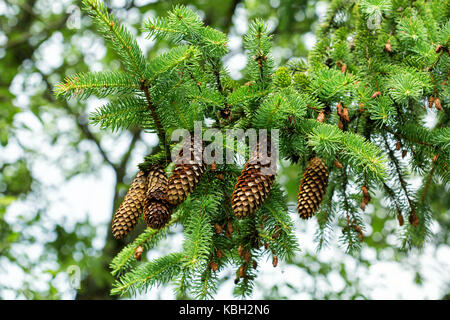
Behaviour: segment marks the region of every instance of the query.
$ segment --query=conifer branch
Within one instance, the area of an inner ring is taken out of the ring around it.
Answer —
[[[117,170],[122,171],[142,130],[151,129],[157,133],[161,148],[158,153],[145,158],[138,168],[147,172],[156,164],[170,164],[170,149],[167,134],[180,127],[192,132],[195,121],[214,120],[212,126],[222,132],[229,128],[279,129],[279,157],[295,163],[308,161],[314,156],[324,163],[316,172],[307,169],[304,176],[322,181],[308,197],[313,202],[319,225],[315,235],[319,249],[326,244],[339,214],[343,233],[339,239],[351,254],[360,249],[364,225],[360,216],[359,203],[362,195],[353,188],[363,186],[363,210],[368,201],[368,187],[375,193],[377,185],[388,201],[387,210],[395,212],[401,226],[404,208],[409,208],[409,225],[402,228],[404,248],[411,245],[421,246],[430,234],[431,213],[425,201],[437,175],[447,182],[450,147],[447,100],[444,96],[448,80],[447,68],[448,28],[442,25],[442,18],[432,19],[440,9],[430,10],[430,3],[411,3],[408,10],[397,10],[398,3],[370,1],[332,0],[325,21],[317,31],[317,43],[309,55],[308,63],[292,62],[275,70],[271,55],[272,37],[261,19],[253,21],[243,40],[248,60],[242,86],[231,78],[222,61],[228,50],[226,34],[205,25],[199,15],[185,6],[175,6],[166,16],[148,20],[144,26],[149,36],[157,40],[166,39],[175,46],[147,63],[134,38],[107,10],[99,0],[82,0],[89,12],[124,64],[126,72],[81,73],[69,77],[55,88],[56,96],[86,98],[93,94],[111,100],[91,114],[91,121],[104,129],[137,128]],[[241,169],[234,165],[213,163],[209,169],[185,169],[190,174],[169,186],[183,191],[185,196],[168,223],[159,230],[147,229],[117,255],[111,263],[112,274],[118,277],[111,293],[120,295],[142,291],[175,280],[177,297],[213,298],[220,283],[217,272],[230,265],[236,273],[234,294],[245,297],[251,294],[257,273],[257,262],[264,255],[272,256],[274,268],[280,259],[291,260],[299,248],[285,195],[278,183],[251,174],[242,178]],[[154,247],[167,233],[167,229],[178,221],[183,227],[184,239],[182,251],[165,255],[152,261],[137,264],[135,254]],[[438,123],[430,130],[423,125],[423,102],[430,97],[441,97],[436,106]],[[421,189],[413,194],[408,184],[407,168],[423,176]],[[251,189],[241,193],[239,208],[251,208],[245,216],[236,212],[232,195],[243,190],[243,184]],[[394,154],[391,137],[398,141],[395,149],[411,155],[408,168]],[[227,141],[223,148],[245,157],[238,145]],[[161,198],[157,203],[163,216],[170,217],[170,209]],[[370,29],[368,18],[381,16],[380,29]],[[99,146],[99,141],[85,125],[79,128]],[[111,163],[104,151],[100,148],[106,162]],[[426,168],[433,156],[433,168]],[[440,42],[442,48],[433,49]],[[442,9],[441,3],[432,3]]]
[[[126,73],[113,71],[111,72],[80,73],[66,77],[65,81],[56,85],[54,89],[56,97],[62,97],[67,98],[78,97],[83,100],[93,94],[100,98],[106,97],[112,94],[130,94],[138,91],[140,86],[138,79]]]
[[[164,148],[166,155],[166,160],[170,160],[170,147],[167,143],[166,138],[166,134],[164,129],[162,126],[157,113],[156,109],[151,100],[149,92],[149,88],[148,86],[144,84],[142,88],[143,92],[144,91],[148,106],[148,110],[149,109],[154,122],[157,129],[159,139],[164,147]]]
[[[422,194],[420,201],[421,202],[423,203],[426,197],[428,190],[429,187],[433,177],[434,173],[436,169],[437,165],[438,164],[434,163],[429,173],[428,174],[424,188]]]
[[[127,29],[122,26],[119,21],[115,19],[113,15],[109,13],[100,0],[83,0],[85,7],[94,19],[94,20],[99,26],[106,38],[110,40],[114,48],[123,59],[130,72],[138,75],[140,81],[145,80],[146,63],[142,52],[134,38]]]
[[[171,219],[165,227],[160,229],[154,229],[148,228],[141,234],[131,243],[124,248],[111,262],[110,267],[112,269],[111,274],[114,275],[121,274],[125,270],[129,268],[131,264],[132,260],[134,260],[137,247],[142,246],[146,250],[150,249],[158,243],[160,239],[166,235],[168,229],[173,225],[178,222],[180,217],[178,214],[174,214]]]
[[[404,179],[403,174],[401,171],[398,160],[395,156],[387,141],[387,139],[385,135],[383,135],[383,139],[385,144],[385,146],[388,151],[388,155],[391,162],[394,166],[397,177],[400,183],[400,185],[404,193],[409,205],[410,209],[410,215],[415,215],[416,213],[415,205],[411,199],[407,188],[407,184],[405,180]]]

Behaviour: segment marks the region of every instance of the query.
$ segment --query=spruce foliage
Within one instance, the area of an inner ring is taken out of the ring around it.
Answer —
[[[148,62],[130,32],[97,0],[83,0],[86,9],[123,63],[124,71],[81,74],[70,76],[55,88],[56,95],[66,98],[108,97],[111,101],[91,115],[91,123],[113,130],[137,127],[158,133],[161,152],[145,158],[140,169],[159,162],[171,173],[169,134],[178,127],[193,131],[195,121],[209,120],[213,127],[223,132],[231,128],[280,129],[280,158],[299,164],[304,168],[313,156],[323,159],[329,169],[329,183],[316,217],[318,222],[316,237],[319,249],[327,244],[332,228],[342,228],[340,241],[348,253],[357,253],[363,244],[365,226],[363,222],[366,206],[375,195],[385,200],[394,219],[398,219],[403,248],[422,247],[429,236],[433,215],[427,204],[427,191],[433,183],[448,189],[450,156],[449,97],[448,77],[450,38],[449,8],[445,1],[369,0],[331,0],[326,17],[317,30],[317,42],[306,61],[294,60],[276,70],[271,55],[271,36],[262,20],[253,20],[243,40],[248,59],[243,81],[232,80],[221,60],[227,52],[227,35],[204,25],[197,13],[183,6],[177,6],[165,16],[147,20],[143,25],[150,39],[170,41],[174,48]],[[179,297],[212,298],[217,291],[220,271],[230,267],[235,273],[235,295],[245,297],[251,294],[261,259],[289,260],[300,251],[293,229],[294,206],[288,206],[283,188],[276,181],[264,202],[253,215],[238,220],[233,214],[230,199],[242,168],[229,164],[208,167],[197,187],[184,202],[177,206],[168,224],[159,230],[148,228],[117,255],[110,265],[117,280],[111,293],[121,295],[149,290],[153,286],[173,283]],[[134,253],[139,246],[147,251],[156,246],[175,223],[183,226],[184,242],[180,252],[170,253],[152,261],[137,262]],[[420,177],[421,186],[412,186],[410,177]]]

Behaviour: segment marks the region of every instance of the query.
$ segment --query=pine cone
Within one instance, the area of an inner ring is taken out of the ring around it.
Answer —
[[[263,167],[260,160],[256,158],[256,154],[254,153],[246,164],[235,186],[231,201],[233,212],[237,218],[243,218],[255,212],[265,200],[271,189],[275,178],[275,174],[262,174],[261,170]]]
[[[178,162],[175,166],[173,173],[169,179],[167,195],[167,200],[173,207],[181,203],[193,192],[206,168],[206,166],[202,160],[194,153],[194,139],[191,138],[189,148],[190,154],[183,156],[183,149],[180,150],[179,157],[176,162]]]
[[[329,177],[328,169],[323,160],[315,157],[310,160],[307,168],[305,172],[299,188],[297,208],[301,218],[304,219],[308,219],[312,217],[317,210],[325,194],[328,183],[328,175]]]
[[[156,200],[161,201],[166,199],[167,193],[168,179],[165,172],[163,168],[157,165],[151,168],[148,174],[148,188],[146,193],[147,199]]]
[[[144,209],[144,219],[148,227],[155,229],[159,229],[166,225],[170,219],[172,211],[171,207],[167,200],[168,179],[164,171],[160,166],[156,165],[151,168],[148,177],[148,184],[147,197]]]
[[[146,223],[148,227],[155,229],[160,229],[166,225],[169,221],[172,213],[172,209],[170,205],[165,201],[161,201],[148,200],[146,205],[144,209],[144,218]]]
[[[137,224],[139,215],[142,211],[142,208],[145,201],[147,186],[147,175],[143,171],[139,171],[135,177],[121,205],[114,215],[113,219],[112,230],[114,237],[119,240],[124,238]]]

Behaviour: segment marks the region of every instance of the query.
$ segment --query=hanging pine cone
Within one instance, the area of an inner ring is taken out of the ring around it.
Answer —
[[[162,200],[166,199],[167,195],[168,179],[165,172],[163,168],[158,165],[154,165],[150,170],[148,174],[148,188],[146,193],[147,199],[154,200],[162,201]]]
[[[113,219],[112,230],[113,234],[116,239],[123,239],[137,224],[139,215],[142,211],[142,208],[145,201],[147,186],[147,175],[143,171],[139,171],[135,177],[121,205],[114,215]]]
[[[323,160],[315,157],[310,160],[307,168],[305,172],[299,188],[297,208],[301,218],[306,219],[311,218],[317,210],[325,194],[328,183],[328,175],[329,177],[328,169]]]
[[[168,179],[164,171],[160,166],[156,165],[151,168],[148,175],[148,182],[147,197],[144,209],[144,219],[148,227],[155,229],[159,229],[166,225],[170,219],[172,211],[171,205],[167,202],[167,197]]]
[[[183,155],[183,149],[180,150],[179,157],[176,162],[175,167],[168,183],[167,200],[173,207],[181,203],[193,192],[206,168],[206,166],[201,157],[202,153],[197,154],[194,149],[194,138],[188,141],[189,145],[188,147],[189,153],[188,155]]]
[[[162,202],[152,200],[148,200],[146,205],[144,209],[144,219],[148,227],[155,229],[160,229],[166,225],[169,221],[172,213],[172,209],[170,205],[165,201],[160,201]]]
[[[260,159],[256,158],[257,154],[253,155],[246,164],[235,186],[231,201],[233,212],[237,218],[243,218],[255,212],[260,206],[266,198],[269,193],[275,179],[275,174],[261,174],[262,165]],[[267,154],[270,158],[270,153]]]

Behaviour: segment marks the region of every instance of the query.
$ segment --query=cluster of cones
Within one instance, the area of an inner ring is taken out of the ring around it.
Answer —
[[[165,226],[169,222],[173,209],[187,198],[197,185],[205,169],[205,163],[183,158],[183,148],[179,153],[179,158],[175,165],[172,175],[168,178],[163,168],[158,165],[154,165],[145,171],[140,170],[135,177],[121,205],[114,215],[112,229],[113,234],[116,239],[122,239],[136,226],[140,214],[143,213],[144,219],[148,227],[155,229],[159,229]],[[188,147],[192,151],[194,144],[192,139]],[[190,152],[191,156],[196,153]]]
[[[169,222],[173,209],[191,194],[199,182],[207,166],[201,161],[192,161],[193,159],[183,159],[183,149],[178,155],[182,161],[176,162],[172,175],[168,178],[163,168],[158,165],[154,165],[146,171],[139,171],[132,183],[121,205],[114,215],[112,230],[115,239],[123,239],[137,224],[140,213],[143,213],[144,219],[148,227],[155,229],[159,229],[163,227]],[[257,147],[246,164],[237,181],[231,200],[231,204],[234,214],[238,218],[244,218],[254,213],[262,204],[269,194],[275,179],[275,172],[269,168],[270,164],[259,157],[259,147]],[[306,219],[311,218],[318,209],[325,194],[328,182],[328,169],[323,160],[314,156],[309,162],[299,188],[297,209],[301,218]],[[193,151],[193,139],[189,148]],[[191,155],[196,153],[190,151]]]

